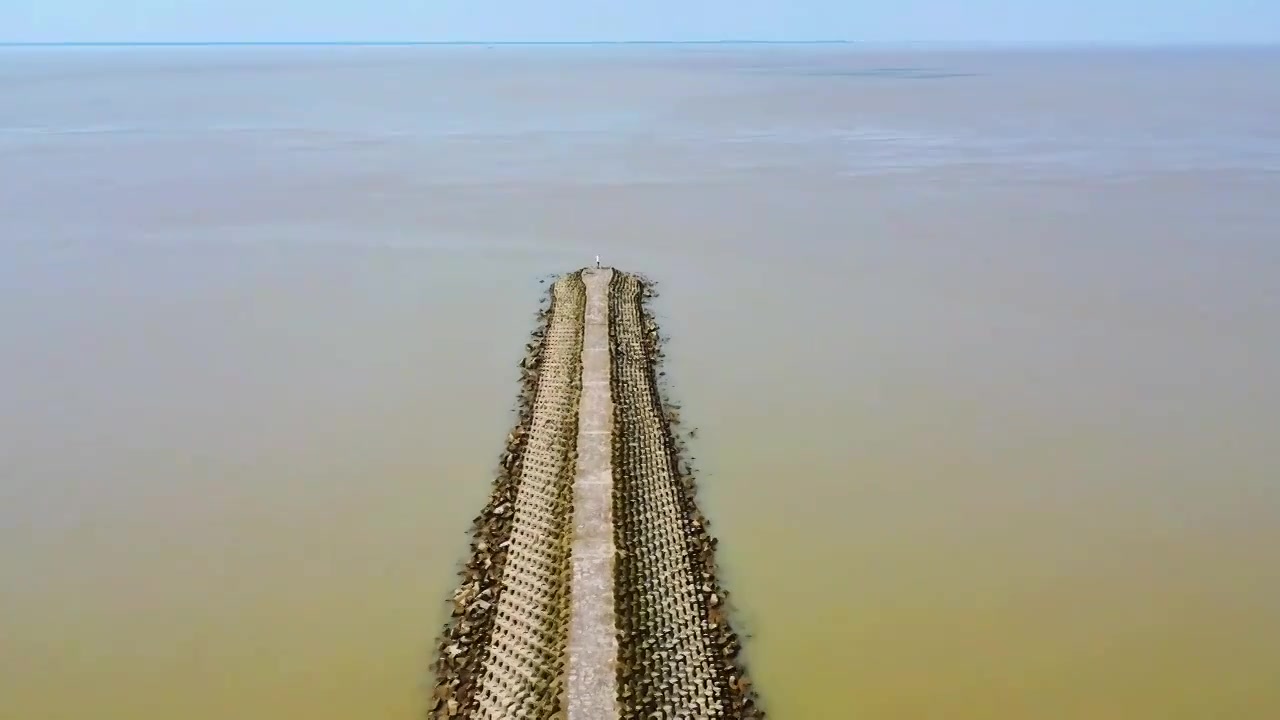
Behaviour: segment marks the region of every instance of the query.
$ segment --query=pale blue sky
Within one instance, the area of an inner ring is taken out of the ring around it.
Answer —
[[[1280,0],[524,0],[0,0],[0,42],[104,41],[510,40],[747,39],[842,39],[871,41],[1016,42],[1191,42],[1234,43],[1280,42]]]

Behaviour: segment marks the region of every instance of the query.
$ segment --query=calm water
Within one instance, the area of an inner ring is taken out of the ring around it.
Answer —
[[[1280,708],[1280,51],[898,52],[822,47],[674,47],[638,48],[386,48],[5,50],[0,58],[0,718],[159,720],[412,718],[469,520],[482,502],[516,393],[516,362],[542,291],[539,276],[584,265],[595,255],[664,282],[658,311],[670,335],[672,391],[699,432],[694,448],[757,682],[776,718],[1271,720]]]

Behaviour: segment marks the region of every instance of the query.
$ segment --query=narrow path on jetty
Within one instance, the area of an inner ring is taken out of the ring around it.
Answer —
[[[676,416],[662,402],[654,370],[661,355],[658,328],[643,304],[652,289],[638,276],[608,269],[587,269],[564,276],[551,287],[551,303],[522,360],[521,417],[509,437],[489,502],[473,524],[473,542],[433,666],[437,678],[430,700],[431,718],[614,720],[637,718],[762,718],[739,663],[740,644],[726,617],[726,595],[717,580],[713,541],[695,502],[695,485],[671,428]]]
[[[613,469],[612,465],[613,403],[610,383],[609,292],[611,269],[583,271],[586,299],[576,481],[573,490],[574,536],[572,546],[571,614],[567,650],[568,690],[566,705],[568,720],[588,720],[617,717],[616,662],[619,652],[615,630],[614,585]]]

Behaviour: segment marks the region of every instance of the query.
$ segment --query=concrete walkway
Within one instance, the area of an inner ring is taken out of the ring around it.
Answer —
[[[613,413],[610,383],[608,296],[612,270],[585,270],[582,275],[586,288],[582,389],[580,400],[577,472],[574,485],[574,537],[572,547],[571,613],[566,658],[568,676],[565,707],[569,720],[601,720],[618,717],[615,666],[617,653],[613,574],[614,542],[613,535],[611,441]]]

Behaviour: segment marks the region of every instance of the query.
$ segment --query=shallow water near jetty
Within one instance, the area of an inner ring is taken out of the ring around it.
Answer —
[[[826,47],[670,47],[650,48],[267,48],[2,50],[0,58],[0,590],[0,716],[36,718],[416,717],[443,606],[511,421],[522,348],[545,290],[540,277],[585,265],[595,257],[658,280],[671,395],[698,436],[690,443],[760,695],[777,718],[1269,718],[1280,716],[1280,562],[1280,464],[1273,447],[1280,416],[1279,208],[1280,54],[1275,51],[895,52]]]

